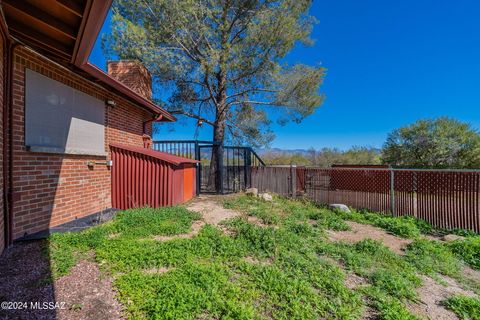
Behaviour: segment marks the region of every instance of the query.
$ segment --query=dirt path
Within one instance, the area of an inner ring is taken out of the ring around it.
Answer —
[[[473,297],[475,296],[474,292],[463,289],[459,285],[455,280],[445,276],[439,276],[442,281],[446,283],[446,285],[441,285],[431,278],[426,276],[422,276],[423,284],[417,291],[419,302],[408,305],[410,311],[426,319],[439,320],[453,320],[459,318],[451,311],[446,309],[442,304],[443,301],[454,295],[459,294]]]
[[[197,220],[192,224],[191,231],[187,233],[169,236],[155,236],[154,239],[160,241],[167,241],[175,239],[187,238],[191,238],[199,233],[202,228],[205,224],[209,224],[217,226],[223,221],[239,216],[242,214],[236,211],[224,208],[219,203],[219,196],[213,196],[203,195],[196,198],[187,205],[187,209],[198,213],[202,215],[201,220]],[[220,226],[225,232],[229,231]]]
[[[417,289],[418,297],[418,302],[408,304],[408,307],[411,312],[425,319],[446,320],[453,320],[458,318],[454,313],[446,309],[442,304],[443,301],[454,295],[459,294],[469,296],[475,296],[474,292],[463,288],[459,283],[453,279],[445,276],[437,275],[446,285],[442,285],[430,277],[422,276],[423,285]],[[382,229],[370,225],[362,224],[350,221],[345,221],[351,228],[351,230],[345,231],[327,231],[328,236],[330,241],[344,241],[350,243],[354,243],[366,239],[371,239],[380,241],[394,252],[401,255],[405,254],[404,249],[412,240],[401,238],[391,234]],[[479,272],[467,267],[463,274],[474,281],[478,280]],[[360,280],[347,274],[346,283],[347,287],[354,288]]]
[[[96,264],[90,261],[82,260],[71,270],[69,274],[54,282],[56,301],[67,301],[68,308],[59,310],[57,314],[58,319],[78,320],[87,319],[105,320],[114,319],[122,319],[122,306],[115,298],[115,292],[112,287],[112,281],[108,276],[101,274]]]
[[[219,204],[219,200],[218,196],[210,196],[202,195],[197,198],[190,203],[187,207],[187,209],[198,213],[202,214],[202,219],[205,223],[210,224],[217,225],[221,222],[241,215],[239,212],[229,209],[224,208]]]
[[[192,223],[191,230],[190,232],[182,234],[178,234],[169,236],[159,235],[154,237],[155,240],[162,241],[167,241],[175,239],[178,239],[191,238],[199,233],[201,229],[205,224],[205,222],[201,220],[197,220]]]
[[[115,300],[111,282],[109,278],[101,274],[96,264],[85,260],[79,262],[68,275],[51,282],[51,268],[48,257],[44,253],[45,241],[34,241],[23,243],[19,243],[8,249],[0,261],[0,301],[17,302],[27,302],[27,307],[20,310],[0,310],[0,319],[53,319],[57,320],[96,319],[100,320],[115,319],[122,319],[122,310],[120,304]],[[43,302],[52,303],[45,308],[31,308],[30,302]],[[50,310],[50,305],[58,307]]]
[[[394,235],[390,234],[384,230],[370,225],[357,223],[350,221],[345,222],[350,226],[351,230],[345,231],[334,231],[328,230],[327,232],[328,236],[331,241],[344,241],[350,243],[355,243],[361,241],[365,239],[371,239],[380,241],[394,252],[401,255],[405,254],[404,250],[406,246],[412,242],[412,240],[401,238]]]

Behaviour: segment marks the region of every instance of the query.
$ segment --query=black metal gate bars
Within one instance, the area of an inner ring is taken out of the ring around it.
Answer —
[[[219,147],[221,155],[218,160],[218,164],[220,168],[220,181],[215,192],[220,193],[227,193],[238,192],[251,186],[251,170],[252,166],[264,166],[265,164],[252,148],[240,146],[225,146],[218,142],[195,140],[163,140],[163,141],[153,141],[153,149],[159,151],[168,153],[192,159],[199,160],[200,162],[197,168],[197,192],[211,192],[208,188],[208,181],[210,173],[210,165],[212,157],[212,153],[215,146]]]

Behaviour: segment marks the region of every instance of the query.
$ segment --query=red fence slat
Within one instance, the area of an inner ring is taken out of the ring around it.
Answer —
[[[297,168],[293,170],[289,167],[253,167],[252,172],[252,186],[258,188],[260,192],[270,191],[286,196],[301,194],[319,203],[342,203],[355,208],[364,208],[397,216],[403,216],[410,215],[427,221],[436,227],[450,229],[460,228],[480,232],[480,171],[444,170],[379,169],[369,168]],[[292,192],[292,179],[296,180],[296,192]],[[390,183],[393,171],[393,191]],[[394,203],[390,203],[393,195]]]
[[[152,155],[151,151],[146,152],[124,149],[117,146],[111,146],[111,151],[113,166],[111,171],[112,177],[112,184],[111,188],[112,200],[112,207],[120,209],[128,209],[134,207],[141,207],[145,206],[156,207],[160,207],[174,205],[181,203],[193,197],[195,193],[195,186],[186,187],[183,177],[182,171],[190,169],[196,165],[190,162],[183,164],[172,164],[171,162],[160,159],[161,155]],[[185,194],[184,190],[190,190],[190,194]],[[194,184],[196,179],[188,182]]]

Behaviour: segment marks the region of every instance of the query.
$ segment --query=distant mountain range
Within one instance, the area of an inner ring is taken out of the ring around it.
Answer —
[[[267,154],[294,154],[307,155],[309,151],[307,150],[309,149],[289,149],[273,148],[270,148],[266,149],[260,149],[255,151],[260,155]]]
[[[342,150],[329,148],[317,149],[290,149],[274,148],[262,149],[257,152],[262,159],[267,163],[274,165],[284,165],[292,163],[299,165],[304,165],[320,167],[329,167],[334,164],[365,165],[376,165],[381,164],[381,156],[380,149],[376,148],[360,147],[354,147],[348,150]]]
[[[268,154],[279,154],[290,155],[292,154],[307,155],[310,153],[311,149],[293,149],[271,148],[264,148],[266,149],[261,149],[255,150],[259,155]],[[331,151],[335,151],[341,153],[343,153],[349,151],[349,150],[342,150],[330,148],[323,148],[321,149],[315,149],[316,153],[320,153],[325,149]],[[365,147],[366,150],[376,151],[380,154],[381,150],[382,149],[376,148]],[[350,149],[351,150],[357,150],[361,148],[362,147],[354,147]]]

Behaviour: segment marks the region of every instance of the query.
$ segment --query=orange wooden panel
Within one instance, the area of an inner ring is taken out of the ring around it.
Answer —
[[[195,167],[185,165],[184,170],[184,201],[187,201],[193,198],[195,194],[194,187],[196,182],[195,179]]]

